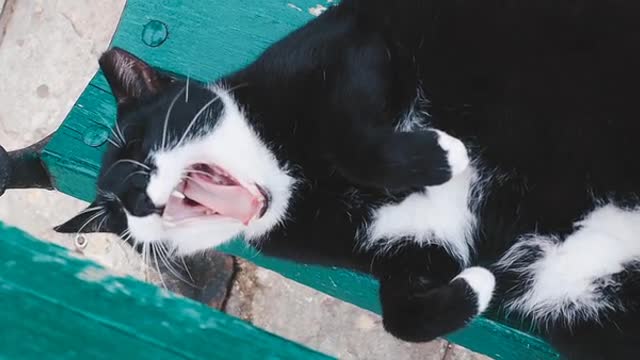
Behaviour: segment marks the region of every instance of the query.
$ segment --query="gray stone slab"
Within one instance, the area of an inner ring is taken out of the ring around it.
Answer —
[[[379,316],[354,306],[327,296],[307,287],[283,278],[278,274],[243,262],[227,306],[226,311],[270,331],[341,359],[354,360],[358,359],[377,360],[391,359],[396,360],[440,360],[447,356],[447,360],[480,360],[485,358],[457,346],[448,347],[449,343],[443,340],[422,344],[411,344],[395,339],[384,331]]]

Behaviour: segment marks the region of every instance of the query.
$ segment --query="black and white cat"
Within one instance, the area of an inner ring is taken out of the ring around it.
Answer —
[[[307,262],[344,266],[370,273],[379,279],[384,326],[394,335],[410,341],[427,341],[461,327],[490,307],[532,320],[564,355],[573,359],[633,359],[640,350],[640,170],[638,135],[640,131],[640,2],[580,0],[463,1],[441,0],[345,0],[276,44],[248,67],[208,85],[159,72],[120,48],[107,51],[99,61],[118,102],[117,134],[105,155],[95,202],[85,211],[57,229],[62,232],[108,231],[131,236],[137,244],[162,243],[183,255],[211,248],[239,235],[266,254]]]

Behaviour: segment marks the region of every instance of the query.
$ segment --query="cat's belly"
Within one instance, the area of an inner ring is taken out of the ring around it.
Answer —
[[[477,209],[482,200],[485,182],[477,169],[470,166],[468,169],[443,185],[428,187],[423,191],[414,193],[397,203],[385,205],[375,210],[367,227],[361,232],[359,241],[366,249],[377,249],[382,252],[388,251],[408,240],[424,245],[438,245],[444,247],[450,255],[456,259],[463,265],[468,265],[471,260],[471,254],[476,236],[477,222]]]

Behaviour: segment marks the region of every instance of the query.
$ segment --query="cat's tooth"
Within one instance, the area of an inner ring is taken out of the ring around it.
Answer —
[[[172,193],[172,196],[176,197],[180,199],[184,199],[185,197],[186,196],[182,193],[176,190]]]

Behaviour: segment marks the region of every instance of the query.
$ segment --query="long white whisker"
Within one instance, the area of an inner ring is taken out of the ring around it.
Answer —
[[[130,178],[136,175],[146,175],[150,174],[148,172],[143,170],[138,170],[140,171],[136,171],[130,174],[126,177],[125,178],[122,182],[123,183],[124,183]]]
[[[120,137],[122,144],[124,144],[126,143],[125,138],[119,126],[118,121],[115,122],[115,127]]]
[[[161,149],[164,150],[166,149],[166,139],[169,119],[174,106],[177,100],[186,89],[186,92],[188,87],[188,83],[187,81],[187,86],[177,93],[177,95],[173,98],[171,102],[164,120],[163,131]]]
[[[165,282],[161,271],[159,265],[157,257],[157,244],[155,243],[149,243],[151,244],[151,248],[153,255],[156,268],[157,271],[162,285],[165,289],[168,289]]]
[[[119,147],[119,148],[123,146],[124,146],[125,143],[123,139],[121,139],[112,127],[109,127],[110,131],[113,136],[113,138],[112,140],[116,141],[119,145],[116,146]]]
[[[85,209],[79,213],[77,214],[80,215],[84,214],[86,213],[95,211],[100,210],[104,210],[103,206],[94,206],[96,207],[92,207]]]
[[[215,102],[220,99],[220,96],[217,96],[208,102],[198,111],[185,130],[181,138],[176,147],[179,147],[188,135],[191,129],[197,120],[207,108]],[[249,85],[245,83],[236,86],[224,92],[228,94],[233,91],[237,89]]]
[[[184,259],[184,257],[180,256],[180,259],[182,263],[183,267],[185,270],[190,279],[194,284],[195,282],[195,281],[192,276],[188,267]]]
[[[134,160],[130,159],[122,159],[113,163],[105,172],[104,176],[110,172],[115,166],[121,163],[130,163],[138,166],[148,171],[152,170],[151,169],[150,167],[144,164]]]
[[[149,251],[148,247],[148,243],[143,243],[142,246],[142,262],[144,266],[143,270],[145,278],[145,281],[149,281],[148,268],[149,270],[149,260],[148,251]]]
[[[97,232],[100,232],[101,231],[102,227],[106,221],[108,217],[109,216],[104,216],[100,223],[99,223],[97,228]]]
[[[80,234],[85,227],[90,223],[99,217],[106,214],[106,211],[104,210],[101,211],[95,214],[86,221],[78,230],[76,234]]]
[[[170,263],[166,250],[162,244],[159,244],[157,247],[159,256],[164,265],[169,271],[174,276],[181,281],[195,288],[197,286],[187,280],[181,275],[178,272]]]
[[[123,243],[128,242],[131,238],[132,237],[131,230],[128,228],[120,234],[119,235],[119,239],[114,239],[114,241],[117,245],[123,252],[127,261],[127,263],[130,263],[130,259],[127,248],[123,245]],[[135,250],[135,243],[133,247]]]
[[[208,107],[218,100],[219,100],[219,96],[217,96],[211,100],[204,105],[196,114],[191,121],[185,130],[181,138],[177,144],[176,147],[180,147],[180,146],[187,136],[191,130],[191,129],[197,120]]]
[[[114,140],[109,137],[108,136],[107,141],[110,143],[115,147],[117,148],[121,148],[122,146],[114,141]]]
[[[190,102],[189,101],[189,90],[190,80],[190,76],[187,76],[186,85],[185,102],[186,103]]]

